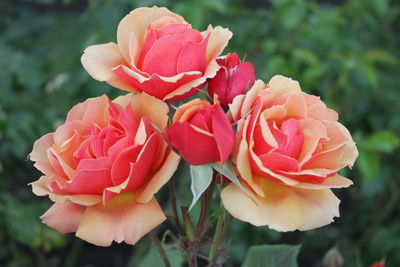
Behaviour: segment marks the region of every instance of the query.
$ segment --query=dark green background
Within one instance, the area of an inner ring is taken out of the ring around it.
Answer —
[[[375,261],[386,258],[387,266],[400,266],[400,174],[399,145],[400,117],[400,1],[382,0],[316,1],[286,0],[265,1],[259,0],[167,0],[161,1],[94,0],[86,1],[24,0],[14,1],[0,0],[0,266],[127,266],[149,266],[149,258],[140,264],[149,249],[149,241],[146,237],[135,246],[114,245],[110,248],[99,248],[80,241],[71,235],[62,236],[41,224],[38,217],[51,205],[48,199],[34,196],[27,184],[37,179],[40,175],[26,158],[34,141],[63,122],[67,111],[74,105],[88,98],[106,93],[112,98],[122,92],[91,79],[81,66],[79,58],[87,45],[115,41],[117,23],[132,9],[139,6],[166,6],[185,17],[196,29],[203,30],[208,24],[228,26],[234,34],[226,52],[236,51],[254,63],[258,77],[267,82],[274,74],[283,74],[299,80],[303,91],[321,96],[328,106],[337,110],[341,116],[340,121],[350,129],[361,153],[353,170],[343,173],[354,181],[355,185],[348,189],[336,191],[341,200],[341,217],[329,226],[306,232],[280,233],[234,221],[229,232],[230,244],[226,252],[231,256],[228,266],[234,262],[237,266],[243,260],[247,250],[251,245],[272,243],[302,244],[299,260],[301,266],[320,266],[324,254],[335,245],[345,259],[345,266],[369,266]],[[180,197],[184,203],[188,196],[183,193]]]

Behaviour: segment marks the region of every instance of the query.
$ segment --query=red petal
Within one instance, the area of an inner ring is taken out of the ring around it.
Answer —
[[[186,122],[179,122],[171,125],[163,134],[168,143],[170,143],[180,154],[186,161],[193,165],[201,165],[209,163],[218,161],[220,157],[217,146],[214,137],[206,135],[197,131]]]
[[[143,64],[141,70],[149,74],[157,74],[161,76],[167,77],[171,77],[177,75],[177,64],[180,53],[185,45],[187,41],[185,36],[166,36],[156,41],[151,49],[145,56]]]
[[[281,130],[287,137],[286,145],[282,146],[284,147],[279,146],[278,152],[292,158],[297,158],[299,155],[301,151],[303,144],[304,140],[304,136],[300,133],[300,125],[298,121],[294,119],[290,119],[288,120],[283,122],[281,126]]]
[[[66,184],[62,191],[71,193],[86,194],[96,194],[101,195],[104,189],[112,185],[109,166],[108,167],[107,158],[101,158],[97,159],[87,159],[81,160],[75,172],[71,182]]]
[[[155,159],[157,155],[156,154],[158,150],[159,143],[159,139],[157,137],[157,132],[151,136],[143,147],[137,160],[137,161],[130,166],[129,181],[127,186],[124,191],[130,191],[136,189],[141,186],[148,176],[150,170]]]
[[[260,156],[260,158],[264,166],[269,169],[273,171],[278,171],[276,170],[285,171],[297,171],[299,170],[299,166],[297,160],[278,153],[272,152],[274,153],[267,154]]]
[[[201,77],[202,75],[201,73],[189,74],[183,74],[181,78],[175,82],[170,82],[163,80],[160,76],[156,74],[152,75],[150,79],[142,82],[142,83],[133,77],[128,74],[123,70],[122,65],[113,71],[118,75],[120,79],[134,87],[148,94],[157,98],[162,99],[170,93],[177,89],[181,86],[194,80]],[[194,89],[184,94],[172,98],[167,100],[180,100],[195,94],[198,90]]]
[[[180,53],[177,64],[177,73],[180,73],[192,71],[197,71],[204,72],[206,65],[206,53],[207,45],[211,34],[208,34],[201,43],[194,43],[190,42],[185,45]]]
[[[214,136],[217,144],[220,156],[220,161],[225,162],[232,152],[234,144],[234,135],[232,127],[227,117],[219,104],[215,104],[212,108],[213,108],[212,120],[212,124]]]
[[[118,185],[127,179],[129,175],[131,166],[131,163],[134,163],[139,155],[140,151],[142,147],[141,145],[133,145],[129,147],[120,152],[113,163],[111,170],[111,173],[112,181],[114,185]]]

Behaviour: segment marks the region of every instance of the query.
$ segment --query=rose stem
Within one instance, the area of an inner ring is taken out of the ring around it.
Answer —
[[[170,179],[169,184],[169,188],[170,204],[173,215],[173,219],[174,221],[179,235],[182,235],[183,233],[179,218],[178,212],[177,209],[176,190],[175,189],[175,180],[174,176]]]
[[[154,231],[151,231],[150,234],[151,239],[154,246],[155,246],[159,253],[166,267],[171,267],[171,265],[169,261],[165,251],[157,235]]]
[[[212,245],[210,251],[208,259],[209,263],[209,266],[213,266],[214,262],[215,262],[218,250],[223,240],[223,239],[229,228],[230,223],[232,219],[232,215],[226,215],[225,219],[225,214],[218,216],[218,219]]]
[[[211,184],[201,198],[201,210],[196,229],[196,237],[201,239],[202,233],[204,230],[204,225],[206,221],[207,217],[208,211],[212,197],[215,182],[212,182]]]

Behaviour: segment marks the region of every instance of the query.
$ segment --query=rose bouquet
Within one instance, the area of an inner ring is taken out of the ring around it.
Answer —
[[[44,223],[62,233],[75,232],[77,237],[99,246],[110,246],[113,241],[134,244],[145,235],[149,233],[165,264],[170,264],[162,244],[153,230],[167,218],[155,195],[168,182],[170,206],[169,217],[176,227],[170,233],[172,243],[185,255],[189,266],[196,266],[199,259],[211,266],[221,263],[223,242],[232,217],[257,226],[267,226],[278,231],[310,230],[329,224],[339,215],[339,199],[332,193],[331,188],[349,187],[353,182],[338,174],[339,169],[352,166],[358,154],[356,147],[347,129],[338,122],[338,114],[323,103],[320,98],[303,92],[298,82],[283,76],[275,76],[267,83],[256,79],[253,65],[249,62],[243,62],[236,53],[221,54],[233,34],[226,28],[209,26],[203,33],[194,29],[180,16],[164,8],[137,8],[120,21],[117,31],[117,42],[90,46],[84,52],[81,59],[83,66],[93,78],[130,93],[111,100],[105,95],[89,99],[73,107],[68,114],[64,124],[35,142],[30,158],[44,175],[31,184],[33,192],[40,196],[47,196],[55,203],[41,218]],[[190,176],[184,177],[191,181],[192,202],[178,207],[174,175],[183,162],[190,164]],[[215,219],[210,216],[211,201],[219,201],[222,205]],[[199,214],[190,213],[191,209],[199,201],[201,206]]]

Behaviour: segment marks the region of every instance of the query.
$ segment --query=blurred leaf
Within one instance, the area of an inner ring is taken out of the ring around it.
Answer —
[[[5,214],[7,229],[8,233],[12,235],[13,239],[32,248],[43,248],[47,251],[51,250],[55,247],[59,247],[64,245],[64,239],[62,235],[52,229],[41,223],[39,217],[43,212],[45,206],[41,203],[36,201],[28,203],[22,203],[16,200],[11,195],[5,195],[4,198],[6,203]]]
[[[393,55],[386,51],[381,49],[371,49],[366,52],[364,56],[366,60],[367,60],[374,63],[379,63],[396,64],[397,62],[397,60]]]
[[[378,152],[391,153],[396,149],[398,148],[400,144],[400,140],[398,136],[393,132],[389,130],[382,130],[377,132],[376,132],[368,137],[364,144],[365,147],[370,150]]]
[[[211,184],[213,176],[213,171],[212,164],[207,164],[205,165],[196,165],[198,166],[192,165],[190,166],[191,178],[191,190],[193,194],[193,198],[192,203],[189,209],[189,210],[192,209],[200,197],[208,187]]]
[[[356,162],[356,165],[359,169],[363,177],[370,179],[374,179],[377,175],[380,167],[380,161],[378,156],[375,152],[367,150],[360,150],[360,153],[358,158]]]
[[[357,66],[357,69],[366,81],[372,86],[377,86],[378,82],[378,78],[377,71],[375,67],[372,63],[365,61],[360,61]]]
[[[163,267],[165,266],[160,255],[159,254],[157,250],[154,246],[151,246],[150,250],[149,251],[145,257],[139,265],[139,267]],[[184,259],[184,258],[180,251],[176,249],[173,245],[165,244],[163,245],[167,255],[172,267],[179,267],[183,265]]]
[[[324,255],[322,263],[322,267],[339,267],[343,266],[343,262],[344,260],[342,255],[339,250],[335,247],[334,247],[331,249]]]
[[[242,267],[294,267],[298,266],[297,261],[297,256],[300,249],[299,245],[295,246],[289,245],[260,245],[258,246],[253,246],[249,249],[246,257]]]
[[[387,0],[368,0],[372,8],[378,15],[382,17],[386,15],[389,9],[389,1]]]
[[[301,0],[297,0],[299,1],[294,1],[294,3],[290,3],[290,5],[286,7],[281,11],[283,11],[282,20],[284,28],[288,30],[291,30],[298,26],[303,20],[306,16],[306,7],[305,3]]]
[[[312,51],[305,49],[299,48],[295,48],[292,52],[294,58],[302,62],[306,63],[310,65],[317,65],[319,62],[318,58],[316,56]]]

